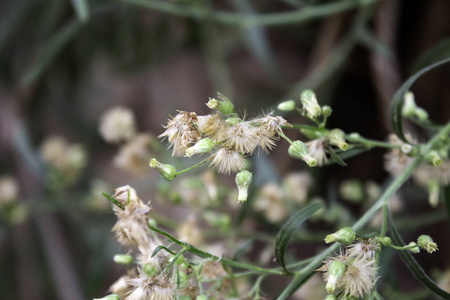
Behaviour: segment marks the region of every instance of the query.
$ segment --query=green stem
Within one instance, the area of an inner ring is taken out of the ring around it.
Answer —
[[[172,2],[149,0],[120,0],[123,2],[155,10],[179,16],[192,18],[198,20],[211,20],[222,24],[244,26],[242,27],[261,26],[274,26],[296,24],[313,20],[349,10],[363,5],[360,0],[348,0],[334,1],[325,4],[310,6],[294,11],[276,13],[258,14],[245,14],[213,11],[203,7],[197,7],[177,4]],[[377,2],[380,0],[373,0],[370,2]]]
[[[293,144],[292,140],[290,139],[285,135],[284,134],[284,133],[280,131],[279,133],[278,131],[278,134],[291,144]]]
[[[354,137],[351,135],[346,135],[345,138],[347,141],[355,143],[360,143],[365,147],[369,148],[376,147],[391,148],[389,149],[401,148],[401,145],[392,144],[390,143],[384,142],[368,139],[361,137]]]
[[[172,236],[168,233],[157,228],[153,226],[149,225],[150,229],[166,237],[173,242],[178,245],[184,248],[191,253],[197,256],[204,258],[209,258],[226,264],[234,267],[251,270],[264,274],[280,275],[284,275],[289,276],[285,272],[278,270],[268,269],[238,262],[224,258],[219,257],[197,248],[192,245],[178,240]]]
[[[388,213],[388,204],[384,202],[382,212],[383,210],[382,221],[380,235],[380,237],[385,237],[387,231]]]
[[[211,159],[210,158],[209,156],[208,158],[192,166],[180,171],[177,171],[176,174],[177,175],[181,174],[196,168],[202,165]]]
[[[393,182],[384,192],[380,198],[373,205],[352,227],[356,231],[362,228],[378,210],[403,184],[422,161],[425,154],[438,144],[442,136],[448,135],[450,132],[450,122],[443,129],[443,130],[434,136],[424,148],[424,152],[416,157],[412,162]],[[281,294],[277,299],[282,300],[287,299],[303,282],[322,262],[328,256],[339,248],[340,244],[336,242],[325,250],[313,260],[310,264],[300,271],[296,273],[292,281]]]

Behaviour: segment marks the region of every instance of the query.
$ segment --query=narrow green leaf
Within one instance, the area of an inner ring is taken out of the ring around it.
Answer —
[[[445,58],[447,59],[440,60],[434,63],[423,68],[417,72],[404,82],[402,86],[398,89],[393,98],[390,109],[390,113],[391,123],[394,131],[397,136],[405,142],[410,143],[406,138],[403,131],[402,120],[402,110],[404,99],[404,94],[409,90],[416,80],[424,74],[433,69],[443,64],[450,62],[450,58]]]
[[[164,250],[173,255],[175,255],[177,254],[171,251],[171,250],[164,246],[161,245],[156,248],[155,249],[152,254],[151,257],[153,258],[159,251],[164,249]]]
[[[115,199],[109,195],[105,193],[102,193],[103,196],[109,201],[113,204],[120,208],[120,209],[124,210],[124,208],[120,202],[119,202]]]
[[[321,208],[323,207],[323,203],[318,202],[312,203],[301,210],[292,215],[287,222],[283,225],[278,234],[276,239],[275,250],[275,256],[278,264],[284,269],[286,273],[291,274],[291,272],[287,270],[284,260],[284,256],[286,248],[292,236],[305,221]]]
[[[397,253],[399,254],[402,260],[417,280],[435,294],[445,299],[450,299],[450,294],[438,287],[436,283],[428,276],[415,259],[409,251],[398,251]],[[405,244],[400,235],[394,223],[391,215],[389,215],[388,220],[389,232],[390,230],[392,240],[396,246],[404,246]]]
[[[347,165],[341,158],[334,150],[332,147],[328,147],[327,149],[333,161],[340,165],[346,167],[344,166],[348,166]]]
[[[446,38],[435,45],[429,48],[428,48],[426,52],[422,54],[415,60],[410,69],[410,75],[415,73],[422,68],[434,62],[450,57],[450,38]]]
[[[79,20],[84,23],[86,23],[87,22],[89,18],[90,12],[89,6],[87,0],[71,0],[71,2]]]
[[[62,28],[46,43],[36,61],[28,72],[25,76],[23,80],[23,84],[28,84],[32,83],[38,79],[47,69],[51,64],[56,57],[73,38],[79,31],[82,27],[81,23],[76,20],[69,23],[64,27]]]

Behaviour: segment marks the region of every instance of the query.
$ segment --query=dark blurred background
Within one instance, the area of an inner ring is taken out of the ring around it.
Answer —
[[[303,89],[309,88],[315,91],[321,104],[329,104],[334,109],[328,125],[348,132],[358,132],[367,138],[384,140],[392,130],[389,119],[389,104],[397,88],[426,62],[426,53],[437,45],[448,49],[450,29],[450,0],[327,1],[317,0],[228,0],[218,1],[196,0],[114,0],[90,0],[88,12],[74,9],[79,1],[45,0],[2,0],[0,4],[0,175],[15,177],[19,186],[19,201],[28,207],[17,220],[3,220],[0,230],[0,299],[88,299],[105,295],[110,284],[126,271],[113,263],[111,257],[120,249],[112,240],[110,230],[115,221],[111,212],[86,206],[86,201],[93,201],[92,180],[100,178],[112,194],[112,188],[132,183],[146,192],[141,198],[152,199],[160,178],[153,170],[136,175],[114,167],[111,162],[117,150],[101,138],[98,129],[101,116],[109,108],[120,105],[131,109],[136,115],[137,129],[157,135],[163,132],[162,125],[179,110],[209,114],[205,103],[220,92],[232,100],[238,112],[252,117],[275,110],[280,100],[297,99]],[[63,188],[49,187],[45,166],[39,158],[39,149],[45,139],[54,135],[63,136],[71,143],[82,144],[89,160],[77,181]],[[346,179],[371,180],[383,185],[388,176],[383,167],[383,150],[376,149],[348,160],[348,167],[332,166],[317,170],[315,193],[327,200],[330,187]],[[440,124],[448,122],[450,114],[450,67],[444,66],[422,76],[412,88],[417,104],[427,110],[432,120]],[[419,230],[435,235],[441,250],[436,254],[422,259],[426,270],[444,272],[448,265],[449,242],[441,238],[448,235],[448,222],[444,219]],[[306,168],[287,156],[287,143],[280,142],[276,150],[268,157],[279,175]],[[429,211],[426,191],[413,194],[404,211],[405,215]],[[397,290],[407,291],[418,284],[394,255],[396,269],[401,276],[395,278]],[[300,15],[299,19],[278,18],[275,22],[257,16],[279,16],[301,10],[311,11],[311,17]],[[426,140],[427,133],[407,123],[407,129]],[[292,123],[306,122],[297,113],[284,115]],[[169,159],[164,144],[155,152]],[[349,210],[358,213],[363,211],[358,205],[346,205]],[[290,138],[304,138],[300,133],[288,131]],[[423,232],[405,230],[405,237]],[[233,178],[223,177],[224,182],[233,183]],[[321,14],[320,7],[332,7]],[[230,18],[212,12],[226,12]]]

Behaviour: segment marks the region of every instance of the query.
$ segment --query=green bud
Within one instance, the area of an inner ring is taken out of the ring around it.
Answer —
[[[177,295],[175,299],[178,300],[192,300],[192,298],[190,296],[186,295]]]
[[[207,296],[205,295],[198,295],[195,300],[208,300]]]
[[[233,126],[241,122],[242,121],[241,119],[236,117],[231,117],[233,118],[227,118],[225,121],[225,123],[229,126]]]
[[[133,257],[129,255],[123,254],[116,254],[113,258],[114,262],[118,264],[127,265],[128,265],[133,262]]]
[[[327,297],[323,300],[337,300],[337,297],[335,295],[331,294],[327,295]]]
[[[426,154],[425,159],[427,162],[429,164],[433,166],[437,166],[437,167],[442,165],[442,160],[437,151],[433,150],[431,150]]]
[[[439,249],[438,248],[437,244],[435,243],[434,242],[430,236],[426,235],[422,235],[418,237],[417,243],[420,248],[425,250],[429,253],[432,253]]]
[[[195,144],[195,145],[186,149],[186,157],[190,157],[197,154],[201,154],[206,153],[212,150],[214,143],[210,138],[204,138],[200,140]]]
[[[350,202],[357,203],[362,201],[364,197],[365,194],[363,185],[362,185],[361,181],[357,180],[345,180],[340,184],[339,189],[340,195],[341,195],[343,199],[347,200]]]
[[[401,148],[402,152],[406,154],[409,157],[414,157],[418,155],[418,148],[412,145],[408,144],[403,144]]]
[[[348,294],[343,296],[342,295],[341,300],[357,300],[358,298],[354,296]]]
[[[157,274],[157,272],[156,268],[152,265],[148,263],[146,265],[145,263],[142,269],[142,270],[145,274],[149,276],[153,276]]]
[[[252,179],[252,173],[246,170],[244,170],[237,173],[235,178],[236,186],[237,184],[239,194],[238,195],[238,202],[243,202],[247,201],[248,193],[248,189],[251,183]]]
[[[326,118],[328,117],[332,114],[332,110],[330,106],[326,105],[325,105],[321,107],[322,111],[322,115]]]
[[[409,91],[410,92],[406,92],[404,96],[404,103],[402,109],[402,116],[408,118],[412,117],[416,114],[415,113],[417,107],[414,99],[414,95],[413,93]]]
[[[295,101],[291,100],[287,100],[282,102],[276,107],[280,110],[283,111],[293,111],[295,109],[296,105],[295,106]]]
[[[345,141],[345,135],[343,131],[339,129],[333,129],[328,133],[327,138],[330,144],[331,144],[338,147],[340,150],[345,151],[348,149],[348,145]]]
[[[414,246],[413,248],[409,249],[410,252],[415,253],[420,253],[420,249],[418,245],[416,245],[418,244],[414,242],[410,242],[408,245],[410,247]]]
[[[211,109],[214,109],[225,115],[229,115],[233,113],[234,111],[234,107],[232,103],[228,101],[224,101],[213,99],[215,98],[210,98],[210,99],[206,105]]]
[[[424,121],[428,120],[428,113],[423,109],[419,107],[417,107],[415,111],[415,113],[418,119]]]
[[[181,255],[179,256],[174,256],[168,260],[170,261],[168,262],[172,262],[176,257],[176,260],[175,262],[177,265],[181,264],[185,262],[185,258]]]
[[[176,177],[177,173],[176,169],[173,165],[167,164],[162,164],[154,158],[152,158],[149,164],[151,168],[157,168],[159,171],[162,178],[167,181],[171,181]]]
[[[306,114],[309,118],[316,118],[316,117],[321,115],[322,111],[320,106],[317,101],[317,99],[315,93],[311,90],[306,90],[301,93],[300,99],[303,106],[303,109]]]
[[[317,163],[316,159],[315,159],[309,155],[308,150],[305,144],[298,140],[293,142],[290,146],[288,150],[289,155],[294,158],[300,159],[304,161],[309,165],[307,166],[313,167],[317,165]]]
[[[96,298],[92,300],[120,300],[120,297],[116,294],[111,294],[109,295],[108,295],[102,298]]]
[[[439,201],[440,187],[438,182],[434,180],[431,180],[427,182],[428,196],[429,196],[428,199],[430,206],[434,208],[439,204]]]
[[[157,223],[155,219],[151,218],[148,219],[148,224],[153,227],[156,227],[157,225]]]
[[[383,246],[390,246],[391,244],[391,238],[389,237],[384,236],[386,237],[381,238],[380,241]]]
[[[328,268],[328,280],[326,285],[326,289],[328,293],[334,293],[337,283],[338,279],[344,274],[345,270],[345,263],[342,262],[337,260],[334,260],[329,263]]]
[[[325,241],[328,245],[328,243],[337,242],[344,244],[352,244],[355,239],[356,235],[355,231],[351,228],[349,227],[345,227],[332,234],[326,236]]]

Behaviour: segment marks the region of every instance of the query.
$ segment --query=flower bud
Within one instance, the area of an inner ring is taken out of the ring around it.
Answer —
[[[146,264],[145,263],[142,269],[142,270],[145,274],[149,276],[153,276],[157,274],[158,273],[157,270],[154,265],[153,265],[149,263]]]
[[[186,149],[186,157],[190,157],[197,154],[201,154],[206,153],[212,150],[214,143],[210,138],[204,138],[200,140],[194,145]]]
[[[317,165],[317,160],[310,156],[308,152],[307,146],[302,142],[298,140],[293,142],[290,146],[288,150],[289,155],[294,158],[300,159],[304,161],[309,165],[307,166],[313,167]]]
[[[330,144],[331,144],[338,147],[340,150],[344,151],[348,149],[348,145],[345,141],[345,135],[343,131],[339,129],[333,129],[328,133],[327,138]]]
[[[210,99],[206,105],[211,109],[214,109],[225,115],[229,115],[233,113],[234,111],[234,107],[232,103],[228,101],[223,101],[217,100],[213,98],[210,98]]]
[[[377,236],[379,237],[375,237],[375,241],[379,242],[384,246],[390,246],[391,244],[391,238],[386,236],[385,237],[381,237]]]
[[[325,241],[327,244],[333,242],[338,242],[344,244],[352,244],[355,239],[356,234],[354,230],[353,229],[349,227],[345,227],[332,234],[326,236]]]
[[[225,123],[229,126],[233,126],[241,122],[242,121],[241,119],[236,117],[231,117],[233,118],[227,118],[225,121]]]
[[[425,250],[429,253],[433,253],[434,251],[438,250],[438,247],[436,243],[434,243],[434,242],[430,236],[426,235],[422,235],[418,237],[417,243],[419,246],[421,248]]]
[[[203,295],[199,295],[194,299],[197,300],[207,300],[208,299],[207,296],[202,294]]]
[[[349,294],[347,294],[343,296],[342,295],[341,300],[357,300],[358,298]]]
[[[173,165],[167,164],[162,164],[154,158],[152,158],[149,164],[151,168],[157,168],[159,171],[162,178],[167,181],[171,181],[172,180],[176,177],[177,173],[176,169]]]
[[[293,111],[295,109],[296,105],[295,106],[295,101],[291,100],[287,100],[282,102],[276,107],[280,110],[283,111]]]
[[[108,295],[102,298],[96,298],[92,300],[120,300],[120,297],[116,294],[111,294],[109,295]]]
[[[416,244],[418,243],[412,242],[411,242],[407,245],[410,247],[414,246],[414,247],[410,249],[409,248],[410,252],[415,253],[420,253],[420,249],[418,245]]]
[[[436,208],[439,203],[439,197],[440,189],[439,184],[438,182],[434,180],[431,180],[427,182],[428,196],[428,200],[431,207]]]
[[[115,263],[124,265],[128,265],[133,261],[133,257],[129,255],[123,254],[116,254],[113,258],[113,259]]]
[[[427,162],[429,164],[433,166],[437,166],[437,167],[442,165],[442,160],[437,151],[433,150],[431,150],[426,154],[425,159]]]
[[[415,111],[415,113],[418,119],[424,121],[428,120],[428,113],[423,109],[419,107],[417,107]]]
[[[324,105],[324,107],[323,105],[321,109],[322,114],[325,118],[329,117],[332,113],[332,110],[330,106],[326,105]]]
[[[342,262],[338,260],[334,260],[329,263],[328,270],[328,280],[326,285],[326,289],[328,293],[334,293],[337,283],[338,279],[344,274],[345,270],[345,263]]]
[[[311,90],[306,90],[301,93],[300,99],[303,106],[303,110],[306,111],[306,115],[310,118],[316,118],[316,117],[321,115],[322,111],[320,106],[317,101],[315,93]]]
[[[412,117],[416,114],[415,113],[417,107],[414,98],[414,94],[411,92],[409,91],[405,93],[404,98],[404,103],[402,109],[402,116],[408,118],[408,117]]]
[[[251,183],[252,179],[252,173],[246,170],[244,170],[237,173],[235,178],[236,186],[237,184],[239,194],[238,195],[238,202],[243,202],[247,201],[248,193],[248,189]]]
[[[337,300],[337,297],[335,295],[331,294],[327,295],[327,297],[323,300]]]
[[[401,147],[401,151],[407,155],[409,157],[413,157],[417,156],[418,152],[419,152],[417,147],[413,146],[409,144],[403,144]]]

